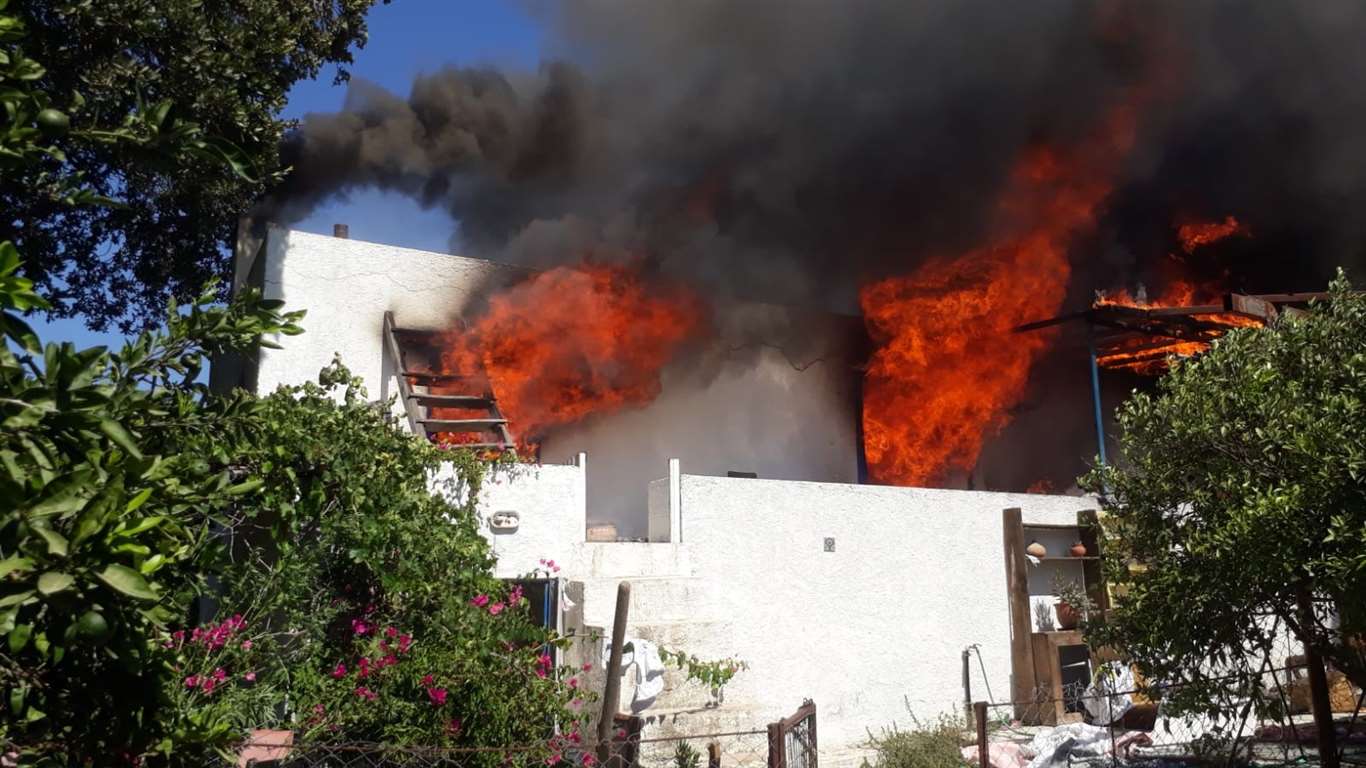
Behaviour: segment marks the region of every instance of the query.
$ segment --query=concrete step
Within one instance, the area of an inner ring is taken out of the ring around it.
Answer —
[[[631,623],[650,623],[660,621],[675,621],[691,619],[706,613],[708,606],[705,583],[701,578],[684,576],[654,576],[630,579],[632,590],[630,613]],[[614,578],[604,579],[589,579],[584,581],[584,613],[587,623],[608,626],[612,623],[619,580]]]
[[[712,658],[712,648],[726,648],[733,630],[732,624],[726,620],[697,618],[693,619],[641,622],[629,621],[627,634],[650,641],[669,650],[687,652],[705,659]]]
[[[642,574],[654,576],[692,576],[690,552],[685,546],[665,543],[623,542],[590,543],[584,545],[582,552],[583,560],[573,572],[582,575],[586,579],[602,578],[606,579],[637,578]]]

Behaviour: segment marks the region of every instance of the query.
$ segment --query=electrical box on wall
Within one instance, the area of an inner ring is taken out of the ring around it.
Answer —
[[[519,513],[515,511],[505,510],[494,512],[490,518],[490,527],[494,533],[501,534],[506,534],[515,532],[519,526]]]

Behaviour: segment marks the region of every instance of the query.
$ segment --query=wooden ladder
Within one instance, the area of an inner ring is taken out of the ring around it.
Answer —
[[[385,312],[383,331],[386,345],[395,365],[399,392],[412,432],[430,439],[443,432],[484,433],[494,438],[484,442],[455,444],[462,448],[515,451],[515,442],[505,417],[500,410],[486,376],[481,378],[482,393],[477,394],[452,394],[431,392],[432,385],[470,381],[472,377],[431,371],[412,370],[409,364],[408,348],[400,338],[433,338],[435,333],[396,327],[392,312]],[[483,412],[476,418],[446,419],[434,417],[431,411],[436,408],[457,408]]]

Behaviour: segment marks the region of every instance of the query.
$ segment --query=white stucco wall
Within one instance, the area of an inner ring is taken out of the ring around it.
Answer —
[[[1010,695],[1009,621],[1002,537],[1002,509],[1020,506],[1028,523],[1075,523],[1079,511],[1095,506],[1089,498],[729,478],[681,474],[677,504],[684,540],[644,544],[583,544],[561,561],[563,578],[584,582],[586,623],[610,628],[615,586],[623,578],[634,583],[629,633],[707,658],[737,657],[750,666],[729,685],[721,709],[703,710],[685,686],[642,714],[658,716],[656,727],[683,733],[766,723],[789,713],[807,696],[819,703],[822,750],[836,763],[854,759],[870,728],[911,723],[906,704],[920,720],[962,709],[961,651],[978,643],[987,672],[984,681],[975,657],[970,668],[974,698]],[[667,505],[667,479],[650,483],[658,502]],[[526,564],[499,563],[513,573],[535,563],[539,553]],[[826,537],[835,538],[835,552],[824,551]]]
[[[288,310],[307,309],[302,336],[276,338],[282,350],[261,349],[257,391],[268,392],[281,385],[316,379],[318,372],[338,353],[353,373],[363,378],[372,398],[386,398],[396,393],[392,364],[384,350],[382,330],[384,312],[391,310],[400,326],[418,329],[443,329],[485,295],[490,287],[511,281],[527,274],[523,269],[486,261],[301,232],[273,226],[268,229],[263,254],[263,291],[266,297],[284,300]]]
[[[541,558],[567,564],[577,557],[585,541],[585,472],[583,467],[570,465],[521,465],[500,470],[489,479],[481,491],[479,506],[484,522],[483,529],[499,560],[494,573],[501,578],[513,578],[533,571]],[[515,511],[519,517],[519,529],[510,533],[493,531],[488,524],[489,517],[500,511]]]
[[[991,688],[1000,696],[1009,691],[1009,625],[1002,537],[1002,509],[1019,506],[1027,522],[1072,523],[1087,500],[1069,497],[734,479],[683,475],[682,514],[695,574],[725,584],[715,592],[719,614],[731,617],[729,633],[710,638],[702,654],[737,655],[752,665],[736,682],[728,698],[751,698],[775,715],[811,696],[820,705],[822,742],[851,743],[866,739],[866,730],[897,721],[908,724],[907,702],[921,720],[962,707],[960,651],[972,644],[980,644]],[[974,685],[983,697],[986,689],[974,667]],[[824,538],[835,538],[835,552],[824,552]]]

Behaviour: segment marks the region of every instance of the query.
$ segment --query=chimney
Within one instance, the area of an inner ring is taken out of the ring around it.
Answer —
[[[339,223],[333,225],[333,237],[345,239],[349,238],[349,228],[347,224]]]

